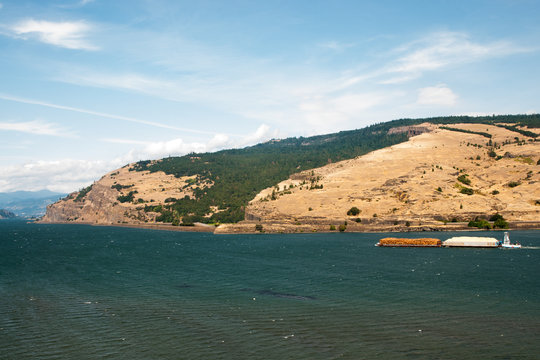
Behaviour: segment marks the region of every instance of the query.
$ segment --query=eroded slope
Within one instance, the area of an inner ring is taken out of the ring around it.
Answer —
[[[439,224],[443,221],[468,221],[476,215],[499,213],[511,221],[538,221],[540,217],[540,167],[537,163],[540,158],[540,143],[518,133],[496,126],[481,124],[456,124],[447,126],[463,130],[491,134],[491,138],[477,134],[441,129],[433,125],[428,125],[433,131],[413,137],[407,142],[373,152],[355,159],[340,162],[295,175],[273,188],[265,189],[252,200],[247,209],[248,219],[269,223],[310,224],[326,224],[352,222],[360,217],[361,224],[385,223],[390,224],[403,224],[408,221],[412,224]],[[354,217],[346,214],[354,206],[362,212]]]

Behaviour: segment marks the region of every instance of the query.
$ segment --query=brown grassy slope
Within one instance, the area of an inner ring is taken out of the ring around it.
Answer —
[[[91,190],[79,201],[75,200],[78,192],[71,194],[67,198],[50,205],[47,209],[46,215],[42,218],[41,222],[72,222],[102,224],[138,223],[153,222],[158,214],[151,212],[144,212],[144,206],[149,205],[155,206],[165,204],[166,198],[182,198],[187,195],[191,196],[197,184],[187,185],[189,180],[195,181],[195,176],[177,178],[172,175],[168,175],[162,172],[136,171],[130,171],[132,164],[109,173],[93,184]],[[117,197],[128,195],[130,191],[136,191],[133,202],[119,202]],[[127,188],[117,189],[111,187],[115,185],[131,186]]]
[[[442,130],[430,124],[433,131],[412,138],[407,142],[373,152],[358,158],[328,165],[302,174],[297,174],[279,184],[279,191],[275,193],[276,200],[271,200],[273,188],[264,190],[251,201],[247,209],[248,218],[268,223],[288,223],[302,224],[351,222],[351,218],[360,217],[363,223],[385,223],[410,221],[414,223],[440,223],[440,219],[467,221],[479,214],[493,214],[498,212],[511,221],[540,221],[540,166],[536,164],[540,157],[540,142],[528,142],[524,145],[506,144],[495,150],[498,155],[508,155],[498,161],[488,156],[487,138],[479,135]],[[490,133],[497,144],[525,137],[516,133],[494,126],[479,124],[456,124],[452,127]],[[456,180],[460,174],[467,174],[472,184],[468,186]],[[347,216],[347,211],[354,205],[362,211],[358,216]],[[311,178],[320,178],[316,183],[324,188],[309,190]],[[474,189],[473,196],[459,193],[462,186]],[[509,188],[507,184],[513,181],[520,182],[519,186]],[[306,178],[309,183],[301,185]],[[493,191],[500,192],[493,196]]]

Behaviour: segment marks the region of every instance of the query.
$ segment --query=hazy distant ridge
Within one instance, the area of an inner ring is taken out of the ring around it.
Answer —
[[[48,190],[42,190],[40,191],[20,191],[0,193],[0,207],[9,211],[20,217],[30,217],[43,215],[46,211],[46,206],[55,202],[66,195],[65,194],[53,192]]]

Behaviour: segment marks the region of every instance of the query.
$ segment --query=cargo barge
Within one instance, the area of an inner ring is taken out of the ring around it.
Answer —
[[[441,247],[441,240],[433,238],[418,238],[414,239],[406,238],[397,238],[387,237],[389,238],[384,238],[378,241],[380,242],[376,244],[376,246],[385,247]]]
[[[506,231],[502,242],[492,237],[471,237],[463,236],[450,238],[442,243],[440,239],[432,238],[396,238],[390,237],[381,239],[376,245],[382,247],[453,247],[476,248],[507,248],[512,249],[521,248],[521,245],[517,244],[510,244],[509,236]]]

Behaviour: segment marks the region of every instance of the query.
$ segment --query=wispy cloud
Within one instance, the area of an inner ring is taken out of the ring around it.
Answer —
[[[417,101],[417,104],[424,105],[435,105],[452,106],[456,104],[457,100],[457,95],[449,88],[444,84],[440,84],[432,87],[426,87],[419,90]]]
[[[164,124],[119,115],[111,114],[73,107],[50,103],[37,100],[22,98],[0,93],[0,99],[10,101],[53,108],[63,110],[81,113],[112,119],[142,124],[150,126],[185,132],[214,135],[216,132],[198,130],[171,126]]]
[[[516,45],[507,41],[501,41],[482,43],[472,41],[467,34],[455,32],[439,32],[404,45],[394,50],[398,57],[380,70],[380,75],[391,77],[381,80],[381,83],[388,84],[403,82],[420,77],[427,71],[441,70],[447,67],[484,60],[488,58],[500,57],[523,52],[533,51],[533,49]]]
[[[158,92],[162,92],[164,93],[168,90],[173,90],[175,84],[170,81],[167,81],[133,73],[117,74],[112,73],[108,74],[92,72],[79,69],[77,70],[73,70],[67,75],[59,79],[60,81],[79,85],[106,88],[113,88],[131,90],[150,94]]]
[[[147,145],[151,143],[152,142],[146,141],[128,139],[110,138],[104,138],[100,140],[108,143],[120,144],[135,145]]]
[[[91,25],[84,21],[64,22],[56,22],[41,20],[27,19],[19,22],[11,26],[11,31],[16,35],[23,38],[35,38],[40,41],[49,44],[69,49],[98,50],[98,47],[88,42],[86,38],[89,32],[93,29]]]
[[[325,41],[327,42],[322,42],[318,44],[319,47],[325,49],[329,49],[335,51],[340,52],[349,48],[351,48],[355,46],[355,44],[353,43],[347,43],[336,41]]]
[[[151,64],[162,74],[167,74],[167,78],[150,73],[128,70],[123,73],[80,67],[61,66],[53,78],[58,81],[85,86],[133,91],[172,101],[195,104],[236,115],[249,120],[279,124],[292,132],[303,131],[309,127],[309,134],[320,133],[333,129],[338,125],[346,127],[367,125],[375,121],[389,120],[389,111],[384,119],[382,111],[375,119],[372,110],[386,103],[396,109],[400,106],[395,103],[398,86],[423,76],[428,72],[443,72],[450,68],[470,63],[532,50],[506,41],[478,42],[471,39],[467,34],[452,32],[438,32],[407,43],[384,53],[377,54],[378,62],[368,64],[359,64],[357,68],[328,70],[315,65],[310,69],[280,62],[275,59],[259,59],[227,49],[217,49],[184,39],[171,38],[169,34],[142,32],[136,34],[141,46],[118,49],[140,62]],[[316,46],[337,50],[353,46],[353,44],[330,41]],[[411,102],[417,106],[427,101],[427,95]],[[450,97],[445,100],[439,99],[439,105],[448,106]],[[120,38],[113,41],[121,43]]]
[[[61,128],[58,124],[50,123],[40,120],[33,120],[35,121],[19,122],[0,122],[0,131],[14,131],[38,135],[44,135],[62,137],[77,137],[74,133],[65,129]]]

